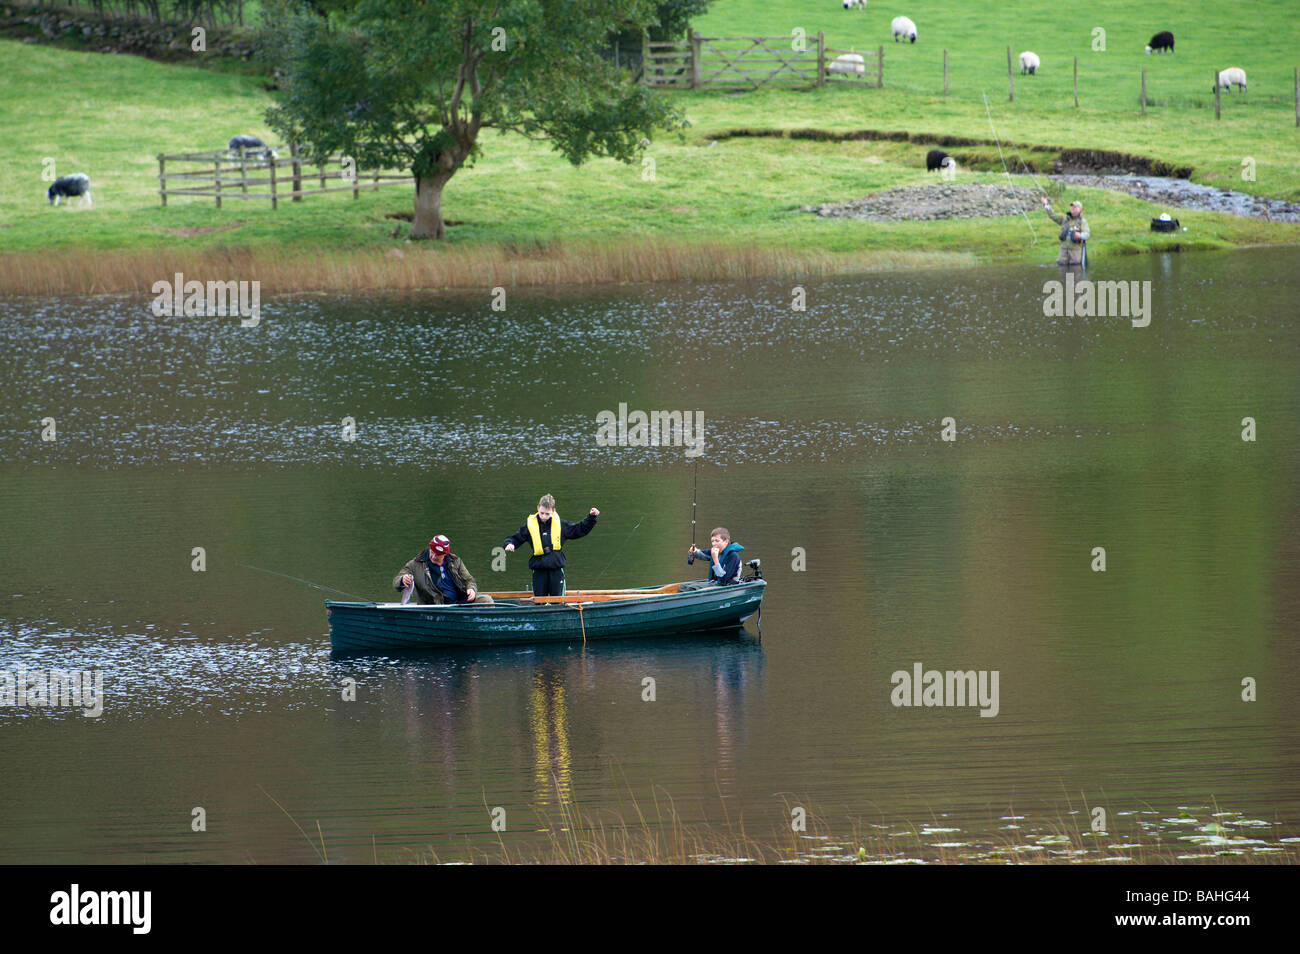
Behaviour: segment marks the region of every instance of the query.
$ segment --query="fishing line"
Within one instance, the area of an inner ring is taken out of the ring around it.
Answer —
[[[348,596],[356,600],[364,602],[374,602],[364,597],[334,588],[311,582],[307,580],[274,571],[264,569],[245,564],[236,564],[238,566],[280,577],[305,584],[320,589]]]
[[[1008,183],[1008,187],[1013,198],[1015,198],[1014,188],[1011,182],[1010,174],[1003,153],[999,138],[994,127],[987,94],[982,92],[991,131],[994,137],[995,141]],[[1036,233],[1028,216],[1022,208],[1020,211],[1031,231],[1033,238],[1031,245],[1036,245],[1037,239]]]
[[[615,551],[605,566],[593,580],[593,582],[599,581],[630,538],[634,535],[649,512],[645,512],[641,517],[631,531],[624,537],[623,541]]]

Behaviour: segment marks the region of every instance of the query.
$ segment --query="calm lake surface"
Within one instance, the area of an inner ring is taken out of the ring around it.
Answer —
[[[504,312],[482,294],[264,299],[258,328],[231,318],[154,318],[145,299],[0,300],[0,671],[82,669],[103,673],[104,712],[0,705],[0,862],[318,862],[397,861],[530,851],[575,805],[591,823],[706,826],[777,842],[798,806],[817,820],[808,833],[879,832],[873,859],[977,858],[996,848],[1048,859],[1104,808],[1110,858],[1136,843],[1190,857],[1292,850],[1300,836],[1300,549],[1297,490],[1300,485],[1300,256],[1292,249],[1107,260],[1093,278],[1151,282],[1150,327],[1121,318],[1044,318],[1042,286],[1055,267],[912,272],[804,282],[807,311],[791,310],[793,281],[510,292]],[[760,626],[735,637],[331,660],[323,599],[344,598],[249,566],[384,600],[394,572],[441,532],[487,590],[527,587],[525,557],[494,573],[492,552],[548,491],[568,519],[600,507],[597,529],[568,546],[570,587],[641,586],[701,576],[686,564],[695,462],[681,447],[598,447],[596,414],[628,409],[703,411],[696,542],[723,523],[770,580]],[[892,705],[892,673],[923,669],[998,671],[998,709]],[[808,855],[858,847],[809,837]],[[506,809],[506,832],[490,830],[494,807]],[[206,811],[206,832],[190,830],[194,808]]]

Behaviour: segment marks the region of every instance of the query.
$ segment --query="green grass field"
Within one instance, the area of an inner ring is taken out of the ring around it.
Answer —
[[[1193,180],[1275,197],[1300,199],[1300,139],[1292,97],[1292,71],[1300,56],[1292,7],[1280,1],[1198,7],[1196,17],[1176,2],[1015,5],[972,0],[929,13],[871,3],[867,11],[843,11],[836,0],[719,0],[695,26],[703,35],[825,33],[830,47],[885,48],[885,88],[768,89],[740,94],[708,91],[669,93],[693,124],[682,136],[664,134],[647,150],[655,175],[647,180],[642,166],[596,159],[576,170],[544,146],[489,132],[481,161],[454,177],[444,197],[444,214],[454,222],[447,245],[463,249],[544,248],[556,241],[682,243],[834,253],[845,267],[870,264],[892,254],[996,260],[1051,260],[1050,222],[1038,215],[1039,245],[1032,248],[1024,218],[886,224],[822,219],[796,211],[800,205],[853,198],[892,186],[936,181],[924,172],[925,145],[734,138],[713,144],[706,136],[733,128],[888,129],[987,138],[992,134],[982,94],[987,92],[997,136],[1014,142],[1125,151],[1194,167]],[[385,251],[395,246],[389,212],[410,212],[412,194],[400,186],[372,194],[316,196],[271,210],[268,202],[174,198],[162,209],[157,195],[157,153],[217,149],[236,132],[271,136],[261,117],[272,100],[259,78],[0,40],[8,76],[0,92],[0,125],[8,131],[10,161],[0,166],[0,256],[46,253],[92,255],[99,251],[260,250],[304,258]],[[1300,241],[1300,227],[1179,210],[1187,233],[1157,237],[1146,225],[1162,209],[1113,193],[1076,189],[1087,204],[1094,259],[1176,244],[1188,248]],[[53,158],[57,174],[86,171],[94,181],[94,209],[47,207],[41,174],[45,158]],[[1250,77],[1249,93],[1223,93],[1223,120],[1213,120],[1212,70],[1241,65]],[[1016,78],[1016,101],[1007,102],[1006,45],[1040,54],[1041,74]],[[891,42],[888,21],[903,11],[919,24],[916,45]],[[1179,52],[1147,57],[1142,49],[1152,33],[1173,29]],[[1079,56],[1080,108],[1072,107],[1071,62]],[[942,97],[942,48],[949,49],[951,95]],[[1148,68],[1148,116],[1139,115],[1141,68]],[[960,182],[1000,182],[1001,173],[963,173]],[[1092,51],[1094,28],[1106,30],[1106,52]],[[1242,180],[1242,161],[1253,159],[1255,181]],[[1262,31],[1241,29],[1242,17],[1267,25]]]

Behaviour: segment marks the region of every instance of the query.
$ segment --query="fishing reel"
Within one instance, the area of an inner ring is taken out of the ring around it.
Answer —
[[[744,566],[752,571],[752,575],[743,577],[740,582],[747,582],[764,579],[761,570],[761,560],[757,559],[753,559],[745,563]]]

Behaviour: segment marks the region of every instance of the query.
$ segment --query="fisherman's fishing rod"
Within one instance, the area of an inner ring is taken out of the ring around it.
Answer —
[[[693,550],[696,544],[696,514],[698,483],[698,458],[694,463],[694,481],[691,520],[691,544]],[[688,565],[692,565],[692,559],[688,554]]]

